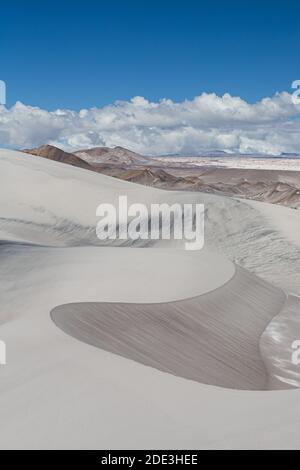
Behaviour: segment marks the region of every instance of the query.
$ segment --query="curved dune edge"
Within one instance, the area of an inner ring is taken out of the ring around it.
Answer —
[[[260,354],[259,341],[263,332],[274,316],[280,312],[287,298],[284,292],[260,279],[242,268],[237,267],[235,276],[224,285],[209,293],[180,301],[150,304],[92,302],[61,305],[53,309],[50,314],[54,323],[66,333],[85,343],[174,375],[206,384],[228,388],[248,390],[268,390],[268,376]]]

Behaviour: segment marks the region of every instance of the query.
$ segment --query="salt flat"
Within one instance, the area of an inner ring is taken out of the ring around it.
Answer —
[[[299,157],[295,158],[287,158],[289,157],[280,158],[272,156],[264,157],[256,157],[252,155],[222,155],[221,157],[213,156],[206,157],[202,156],[181,157],[179,156],[172,157],[167,156],[163,157],[156,157],[156,160],[163,162],[178,163],[191,164],[189,165],[201,166],[237,169],[253,169],[276,170],[300,171],[300,161]]]

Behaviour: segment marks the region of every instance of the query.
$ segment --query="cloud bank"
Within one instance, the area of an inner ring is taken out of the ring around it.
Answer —
[[[107,106],[76,111],[59,109],[52,112],[18,102],[9,109],[0,105],[0,147],[29,148],[48,143],[70,150],[99,146],[122,146],[147,155],[176,154],[196,154],[202,151],[223,150],[230,152],[278,154],[285,152],[300,152],[300,105],[293,102],[292,95],[286,92],[282,92],[253,104],[227,94],[220,96],[204,93],[191,100],[180,102],[164,99],[158,102],[150,102],[142,97],[135,97],[129,101],[119,101]]]

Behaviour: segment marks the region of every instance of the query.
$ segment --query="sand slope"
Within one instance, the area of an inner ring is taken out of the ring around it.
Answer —
[[[97,222],[96,209],[101,202],[117,203],[119,195],[127,195],[129,204],[133,202],[142,202],[149,207],[149,203],[204,203],[206,212],[205,225],[205,246],[219,253],[281,288],[300,295],[300,259],[298,231],[291,228],[292,235],[287,236],[287,223],[282,211],[286,210],[285,214],[293,214],[293,227],[299,226],[300,212],[263,203],[264,211],[257,204],[207,194],[165,191],[141,186],[59,163],[12,151],[0,150],[0,240],[19,240],[29,243],[51,246],[97,246],[101,245],[154,246],[183,248],[183,243],[177,240],[152,242],[148,240],[126,241],[117,240],[100,243],[96,236],[95,228]]]
[[[286,297],[284,293],[242,269],[238,268],[234,277],[224,285],[209,293],[196,297],[175,302],[153,304],[139,303],[83,303],[62,305],[51,310],[51,317],[57,326],[75,338],[113,353],[172,374],[203,383],[237,389],[267,389],[267,380],[264,365],[259,352],[259,339],[269,322],[283,307]]]

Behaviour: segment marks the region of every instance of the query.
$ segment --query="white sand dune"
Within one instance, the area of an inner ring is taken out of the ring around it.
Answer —
[[[160,302],[194,296],[201,293],[201,285],[209,271],[215,273],[214,264],[223,267],[223,277],[219,279],[219,287],[231,280],[235,272],[225,260],[215,258],[210,265],[200,263],[202,255],[182,251],[121,248],[65,248],[61,249],[3,245],[6,275],[1,278],[1,311],[3,322],[0,328],[1,336],[8,344],[8,366],[1,368],[0,403],[0,436],[1,448],[130,448],[235,447],[294,447],[297,443],[296,432],[300,417],[297,408],[298,392],[241,392],[211,387],[164,373],[80,342],[68,336],[52,323],[49,313],[55,306],[63,303],[96,301],[117,302]],[[160,258],[161,262],[158,276],[157,267]],[[21,270],[16,277],[16,265]],[[174,269],[180,263],[182,270]],[[204,288],[212,288],[212,282]]]
[[[300,218],[300,212],[267,204],[262,204],[269,212],[252,203],[207,194],[164,191],[126,182],[71,166],[14,151],[0,150],[0,237],[4,240],[14,240],[50,246],[100,246],[100,241],[96,238],[95,227],[97,222],[96,207],[103,202],[117,203],[118,196],[126,194],[129,202],[141,202],[147,205],[154,202],[204,203],[206,211],[205,226],[205,246],[219,253],[281,288],[300,296],[300,254],[296,240],[299,236],[294,229],[293,238],[286,236],[286,218],[282,217],[283,210],[287,215],[293,213],[294,225]],[[138,240],[134,242],[109,240],[110,245],[121,245],[170,247],[183,248],[183,243],[177,240],[161,241]]]
[[[290,208],[285,208],[281,206],[276,207],[271,204],[261,203],[254,201],[247,201],[247,203],[255,209],[259,211],[264,217],[280,231],[285,238],[289,240],[299,248],[300,248],[300,222],[299,211],[294,210]]]
[[[250,377],[243,377],[243,387],[260,388],[266,373],[259,355],[259,336],[269,320],[275,321],[283,303],[283,291],[297,293],[299,289],[299,251],[297,245],[287,238],[279,227],[258,210],[243,202],[193,193],[168,193],[127,183],[61,164],[9,151],[0,151],[0,295],[0,338],[7,343],[7,365],[0,368],[0,448],[299,448],[300,416],[300,390],[264,391],[230,390],[200,383],[188,374],[186,363],[181,363],[182,371],[170,370],[171,358],[155,357],[155,361],[167,359],[168,373],[158,370],[157,365],[137,362],[137,358],[112,353],[77,340],[66,334],[51,321],[50,312],[57,307],[65,304],[109,303],[115,308],[127,304],[144,304],[143,315],[150,308],[152,332],[157,329],[153,321],[153,304],[178,301],[182,305],[193,297],[199,299],[203,316],[219,345],[219,353],[226,356],[225,370],[228,375],[228,386],[236,385],[240,378],[243,361]],[[193,200],[206,203],[206,249],[200,252],[187,252],[171,241],[169,247],[151,248],[98,247],[94,235],[96,221],[95,208],[101,202],[113,202],[120,193],[127,194],[130,200],[148,203],[155,201]],[[232,262],[226,259],[222,254],[276,284],[275,288],[247,273],[246,277],[257,281],[234,285],[235,280],[241,280]],[[221,376],[224,372],[207,350],[206,358]],[[228,326],[235,326],[240,348],[235,337],[228,341]],[[182,314],[201,326],[189,306]],[[227,361],[236,361],[236,372],[230,371]],[[220,332],[213,316],[214,311],[218,314]],[[193,370],[200,371],[194,359]],[[223,335],[227,342],[220,348]],[[193,348],[199,347],[194,337]],[[229,296],[230,284],[234,290]]]

